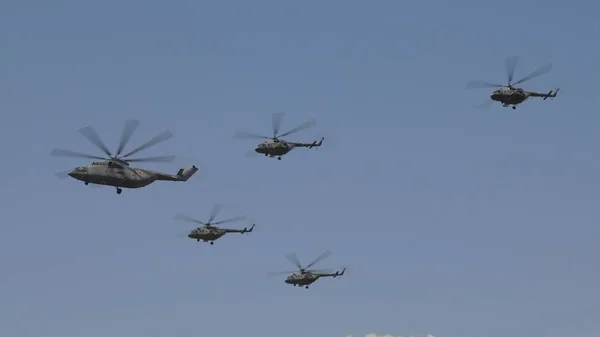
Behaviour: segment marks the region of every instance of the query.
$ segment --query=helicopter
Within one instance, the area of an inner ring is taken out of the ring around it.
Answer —
[[[284,140],[280,138],[317,125],[315,120],[310,120],[291,130],[282,134],[278,135],[284,113],[280,112],[278,113],[273,113],[272,118],[273,137],[269,137],[238,131],[234,136],[235,138],[244,139],[266,139],[255,148],[255,152],[271,158],[276,157],[279,161],[285,155],[297,147],[308,147],[306,148],[321,147],[324,137],[319,140],[311,143],[297,143]]]
[[[295,253],[288,254],[284,257],[297,266],[299,270],[295,272],[282,272],[270,273],[270,275],[288,274],[293,273],[287,277],[284,282],[291,285],[301,287],[304,286],[307,290],[310,285],[319,279],[325,277],[335,277],[344,275],[346,268],[343,268],[342,271],[337,271],[334,273],[329,272],[329,270],[308,270],[311,266],[331,255],[331,251],[326,251],[319,256],[305,267],[302,267]]]
[[[129,188],[133,189],[144,187],[158,180],[165,181],[187,181],[198,169],[194,164],[191,168],[181,169],[174,175],[150,170],[131,167],[129,163],[134,162],[172,162],[176,156],[164,156],[129,159],[129,156],[169,139],[173,136],[169,131],[165,131],[141,145],[121,156],[123,150],[129,141],[133,133],[140,123],[136,120],[126,120],[116,154],[112,155],[92,126],[87,126],[78,130],[84,137],[108,156],[107,158],[61,149],[53,149],[50,155],[55,156],[96,159],[102,161],[95,161],[86,166],[80,166],[71,170],[55,174],[62,179],[69,176],[86,184],[95,184],[116,187],[117,194],[122,194],[122,188]]]
[[[517,105],[521,104],[530,97],[542,97],[544,101],[548,98],[556,98],[559,88],[553,89],[546,93],[540,93],[531,91],[527,91],[514,86],[549,72],[552,68],[551,64],[544,65],[516,82],[512,82],[518,60],[517,56],[507,57],[505,62],[508,81],[508,85],[502,85],[477,81],[469,81],[465,88],[499,88],[492,92],[490,101],[484,103],[484,106],[493,103],[494,101],[502,103],[504,108],[511,106],[514,111]]]
[[[220,205],[214,205],[211,211],[209,219],[207,222],[203,222],[183,214],[176,215],[174,219],[177,220],[200,224],[204,226],[193,229],[187,236],[198,241],[202,240],[205,242],[209,242],[212,246],[216,240],[228,233],[238,233],[242,234],[252,232],[255,225],[254,223],[249,229],[245,228],[240,230],[236,229],[228,229],[217,227],[216,225],[238,221],[246,219],[246,216],[240,216],[216,222],[212,222],[221,210],[222,206]]]

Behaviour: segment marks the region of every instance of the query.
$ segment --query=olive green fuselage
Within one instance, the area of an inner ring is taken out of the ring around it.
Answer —
[[[88,183],[133,189],[146,186],[158,180],[173,181],[187,181],[198,169],[194,166],[185,170],[181,169],[178,173],[174,175],[131,167],[113,164],[109,162],[95,162],[90,165],[78,167],[72,170],[69,174],[72,178]]]

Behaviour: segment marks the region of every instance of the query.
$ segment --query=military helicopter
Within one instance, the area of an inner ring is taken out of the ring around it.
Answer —
[[[202,222],[186,215],[180,214],[176,215],[174,219],[177,220],[195,223],[205,225],[192,230],[187,236],[198,241],[202,240],[205,242],[209,242],[212,246],[216,240],[228,233],[238,233],[242,234],[252,232],[255,225],[254,223],[249,229],[245,228],[241,230],[220,228],[214,225],[216,225],[238,221],[246,219],[246,216],[240,216],[216,222],[212,222],[221,210],[222,206],[220,205],[214,205],[211,211],[209,219],[207,222]]]
[[[517,105],[522,103],[530,97],[543,97],[543,100],[556,97],[559,90],[559,88],[550,90],[547,94],[523,90],[514,86],[549,72],[552,68],[552,64],[548,64],[537,69],[528,75],[515,82],[512,82],[517,63],[518,63],[518,57],[515,56],[506,58],[506,69],[508,80],[508,85],[502,85],[477,81],[470,81],[465,88],[497,88],[490,96],[491,100],[483,104],[482,107],[484,107],[494,102],[494,101],[502,103],[504,108],[512,105],[512,109],[515,110]]]
[[[272,121],[273,137],[269,137],[238,131],[234,136],[235,138],[246,139],[267,139],[255,148],[255,152],[272,158],[277,157],[280,161],[282,156],[287,154],[295,148],[300,147],[308,147],[306,148],[320,147],[325,137],[311,143],[298,143],[286,141],[280,138],[317,125],[315,120],[310,120],[291,130],[282,134],[278,135],[284,113],[281,112],[272,114]]]
[[[307,290],[310,287],[308,286],[323,277],[335,277],[344,275],[346,268],[341,271],[337,271],[331,274],[330,270],[308,270],[311,266],[331,255],[331,251],[326,251],[319,256],[305,267],[302,267],[295,253],[292,253],[285,256],[287,259],[297,266],[299,270],[295,272],[282,272],[270,273],[269,275],[287,274],[292,273],[291,275],[286,278],[285,283],[300,287],[304,286]]]
[[[60,149],[52,149],[51,156],[85,158],[101,160],[93,162],[86,166],[81,166],[69,171],[57,173],[58,177],[62,179],[68,176],[81,181],[88,185],[89,183],[116,187],[117,194],[121,194],[123,188],[139,188],[144,187],[158,180],[165,181],[187,181],[198,169],[194,165],[190,168],[179,170],[175,175],[132,167],[128,163],[135,162],[172,162],[176,156],[164,156],[129,159],[129,156],[169,139],[173,136],[169,131],[165,131],[141,145],[121,156],[123,150],[129,141],[133,133],[140,123],[136,120],[127,120],[115,155],[111,154],[92,126],[87,126],[78,130],[82,135],[106,154],[108,158]]]

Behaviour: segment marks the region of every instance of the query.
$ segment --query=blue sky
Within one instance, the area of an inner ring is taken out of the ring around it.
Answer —
[[[0,110],[0,145],[3,155],[0,224],[0,334],[13,337],[186,336],[364,336],[370,333],[446,337],[487,336],[572,337],[600,335],[600,300],[598,263],[600,162],[598,151],[600,50],[598,46],[600,5],[593,1],[429,1],[425,2],[371,1],[75,1],[8,0],[0,3]],[[176,137],[143,153],[147,155],[178,154],[175,163],[141,166],[171,172],[193,163],[201,169],[188,183],[159,183],[118,195],[111,188],[92,188],[72,179],[58,180],[53,174],[88,162],[48,156],[53,146],[100,154],[76,130],[91,123],[111,149],[116,146],[125,118],[143,121],[129,146],[133,146],[168,128]],[[545,91],[558,86],[562,90],[556,100],[529,100],[514,111],[495,104],[484,112],[474,108],[489,97],[489,90],[464,90],[467,80],[505,81],[504,57],[521,55],[517,78],[550,61],[554,71],[524,84],[525,89]],[[300,141],[327,137],[321,150],[297,150],[280,161],[244,156],[256,143],[232,138],[236,130],[269,134],[271,112],[286,111],[282,130],[316,117],[318,126],[289,138]],[[184,238],[189,226],[171,219],[179,212],[205,218],[214,203],[226,203],[222,216],[249,215],[258,222],[253,234],[225,236],[212,246]],[[350,267],[348,277],[321,280],[308,290],[293,288],[265,273],[293,268],[282,256],[295,251],[305,264],[327,248],[334,253],[318,267]]]

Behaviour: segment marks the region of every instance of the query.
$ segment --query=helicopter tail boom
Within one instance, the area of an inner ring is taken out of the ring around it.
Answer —
[[[529,92],[528,93],[529,96],[534,97],[540,97],[544,99],[542,100],[546,100],[548,98],[552,98],[556,97],[559,90],[560,90],[558,87],[557,89],[553,89],[551,90],[547,93]]]
[[[245,228],[242,230],[242,234],[252,232],[254,227],[255,227],[255,224],[252,224],[252,225],[249,229]]]
[[[546,95],[544,95],[546,96],[542,99],[545,100],[549,97],[552,98],[556,97],[558,92],[561,89],[559,88],[555,89],[550,90],[550,92]]]
[[[342,268],[344,269],[340,272],[338,271],[335,272],[333,277],[340,276],[344,275],[346,268]]]
[[[323,136],[319,142],[316,142],[316,141],[312,143],[309,147],[309,149],[316,146],[316,147],[320,147],[321,146],[324,139],[324,138]]]
[[[255,225],[254,223],[248,230],[248,228],[240,229],[223,229],[228,233],[238,233],[243,234],[252,232]]]
[[[198,169],[195,165],[191,165],[193,166],[184,170],[183,168],[178,171],[176,175],[155,172],[157,176],[157,180],[174,181],[187,181],[190,177],[194,175]]]
[[[190,177],[194,175],[198,169],[195,165],[192,165],[192,167],[185,169],[180,169],[177,174],[181,181],[187,181]]]
[[[324,139],[324,137],[322,137],[319,141],[315,141],[311,143],[290,143],[297,147],[306,147],[310,149],[314,147],[319,147],[321,146]]]

